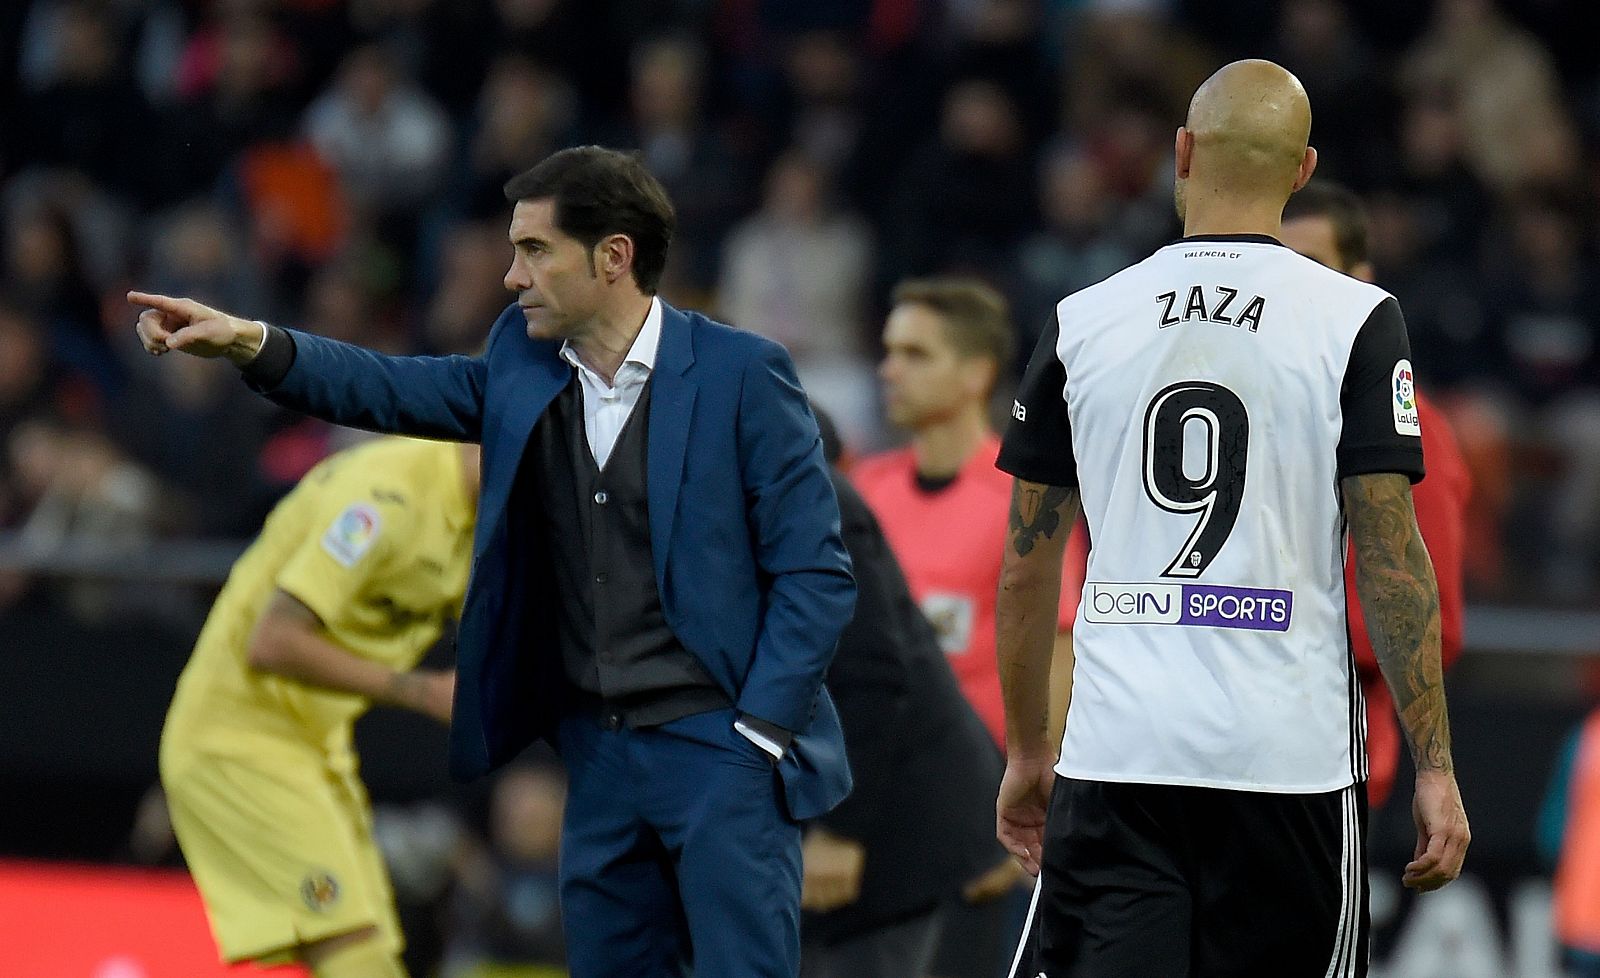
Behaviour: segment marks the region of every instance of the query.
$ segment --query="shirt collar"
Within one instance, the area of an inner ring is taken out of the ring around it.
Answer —
[[[1216,233],[1214,234],[1198,234],[1181,237],[1169,243],[1173,245],[1187,245],[1207,243],[1244,243],[1265,244],[1286,247],[1280,239],[1269,235],[1257,233]]]
[[[652,295],[650,307],[641,329],[624,359],[624,365],[633,364],[643,368],[647,374],[653,371],[660,340],[663,314],[660,298]],[[593,373],[581,360],[572,347],[571,341],[567,340],[561,345],[560,354],[566,362],[586,372]]]

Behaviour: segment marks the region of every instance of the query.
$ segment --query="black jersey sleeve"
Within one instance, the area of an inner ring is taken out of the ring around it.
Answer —
[[[1389,296],[1374,308],[1353,342],[1341,392],[1342,430],[1336,453],[1339,477],[1382,472],[1406,474],[1414,484],[1424,476],[1423,452],[1414,378],[1406,326],[1397,301]]]
[[[1065,369],[1056,351],[1059,323],[1054,323],[1042,335],[1032,355],[1011,409],[1011,417],[996,464],[998,468],[1020,479],[1059,487],[1077,487],[1078,478],[1065,393],[1066,378]]]

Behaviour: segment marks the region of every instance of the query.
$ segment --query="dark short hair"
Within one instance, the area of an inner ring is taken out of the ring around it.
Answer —
[[[928,278],[903,281],[893,290],[892,300],[895,305],[914,304],[927,307],[940,315],[945,325],[945,336],[962,356],[990,358],[1003,371],[1010,365],[1015,339],[1007,302],[999,292],[981,281],[969,278]]]
[[[1330,181],[1314,180],[1290,197],[1283,212],[1283,221],[1304,218],[1327,218],[1332,225],[1336,247],[1343,267],[1348,269],[1369,259],[1368,226],[1367,210],[1357,195],[1343,185]]]
[[[592,250],[605,236],[624,234],[634,242],[633,276],[641,290],[650,295],[657,291],[675,227],[675,212],[666,191],[635,154],[596,146],[582,146],[561,150],[507,181],[502,191],[509,202],[550,199],[554,201],[555,223],[559,229]]]

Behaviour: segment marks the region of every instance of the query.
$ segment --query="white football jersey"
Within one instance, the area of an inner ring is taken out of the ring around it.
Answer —
[[[1422,453],[1407,335],[1398,305],[1385,291],[1324,267],[1263,235],[1187,237],[1057,305],[1057,326],[1042,338],[1020,387],[998,466],[1023,480],[1079,488],[1092,546],[1076,626],[1072,701],[1057,772],[1073,778],[1295,793],[1330,792],[1365,779],[1364,710],[1349,643],[1343,568],[1346,535],[1338,480],[1349,475],[1387,471],[1422,478]]]

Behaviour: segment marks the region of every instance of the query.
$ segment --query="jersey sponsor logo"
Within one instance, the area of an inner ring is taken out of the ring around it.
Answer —
[[[1420,420],[1416,397],[1414,375],[1410,362],[1406,359],[1400,359],[1395,365],[1392,376],[1393,399],[1392,404],[1395,429],[1398,434],[1417,436],[1421,435]]]
[[[1179,624],[1275,631],[1287,631],[1292,610],[1292,592],[1288,590],[1190,584],[1184,586],[1184,617]]]
[[[1026,422],[1027,412],[1027,407],[1017,400],[1013,400],[1011,414],[1014,419],[1020,422]]]
[[[336,877],[326,870],[313,870],[304,877],[300,885],[300,894],[305,905],[311,910],[317,912],[326,912],[338,901],[341,889]]]
[[[942,652],[948,656],[966,654],[970,645],[975,615],[975,602],[970,596],[945,592],[929,592],[921,601],[922,612],[932,625]]]
[[[367,552],[378,537],[381,527],[381,519],[376,510],[370,506],[362,503],[355,503],[346,508],[327,529],[321,540],[322,547],[337,562],[346,567],[351,567]]]
[[[1289,590],[1197,584],[1134,584],[1091,582],[1084,586],[1083,615],[1087,621],[1098,624],[1160,624],[1287,632],[1292,614],[1293,593]]]
[[[1182,616],[1182,586],[1167,584],[1126,585],[1092,582],[1085,585],[1083,600],[1083,616],[1090,622],[1108,624],[1177,624]]]

